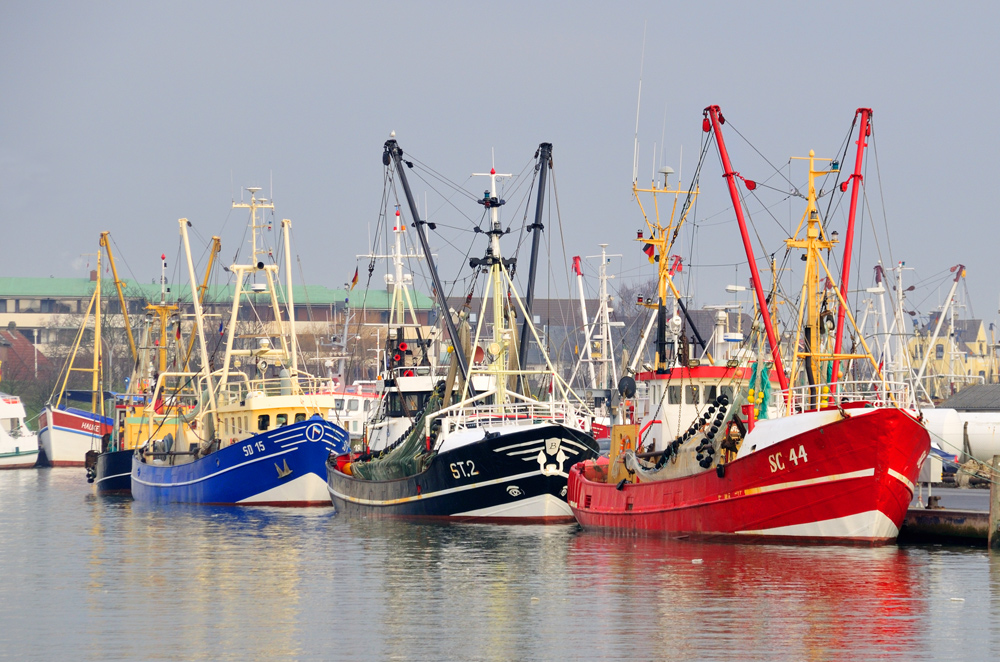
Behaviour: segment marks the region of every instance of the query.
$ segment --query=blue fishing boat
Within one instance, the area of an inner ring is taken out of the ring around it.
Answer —
[[[226,270],[233,276],[235,288],[228,319],[219,328],[226,341],[216,350],[223,354],[221,363],[209,358],[201,303],[196,290],[186,219],[180,219],[180,230],[189,273],[201,370],[162,371],[157,377],[155,388],[138,415],[141,430],[131,462],[131,494],[138,503],[248,504],[292,506],[331,505],[326,486],[326,462],[329,455],[349,452],[349,432],[326,419],[335,408],[337,397],[323,380],[299,370],[290,274],[283,292],[274,247],[265,246],[263,231],[272,227],[273,219],[258,218],[260,213],[275,210],[272,202],[255,197],[259,189],[250,188],[250,203],[236,202],[232,206],[249,210],[251,250],[247,264],[233,264]],[[281,221],[286,265],[290,264],[289,220]]]
[[[349,449],[348,435],[344,430],[317,415],[310,419],[253,436],[188,462],[169,464],[176,456],[168,452],[150,453],[145,460],[141,454],[133,455],[131,489],[135,501],[153,503],[178,503],[305,506],[330,504],[326,480],[326,462],[329,455],[346,453]]]

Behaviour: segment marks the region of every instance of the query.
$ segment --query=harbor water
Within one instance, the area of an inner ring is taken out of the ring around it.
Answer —
[[[342,518],[331,508],[142,507],[127,499],[96,498],[81,469],[0,471],[0,657],[15,659],[133,660],[376,659],[463,660],[669,659],[674,660],[1000,660],[1000,554],[974,548],[919,546],[867,548],[721,544],[583,533],[576,525],[537,526],[412,523]]]

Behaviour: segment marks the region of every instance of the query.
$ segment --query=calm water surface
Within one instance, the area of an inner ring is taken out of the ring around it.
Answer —
[[[444,659],[600,659],[742,660],[1000,659],[1000,553],[949,547],[863,548],[713,544],[595,535],[567,526],[432,525],[339,518],[333,510],[195,507],[145,508],[126,500],[98,499],[85,482],[82,468],[0,472],[0,658],[53,660]]]

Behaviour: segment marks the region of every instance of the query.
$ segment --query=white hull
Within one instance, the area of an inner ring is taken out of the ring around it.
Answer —
[[[7,469],[30,468],[34,466],[37,460],[38,453],[37,442],[33,434],[31,439],[36,441],[33,450],[18,445],[16,452],[13,448],[11,451],[0,453],[0,469]]]
[[[573,512],[567,503],[549,494],[543,494],[533,497],[492,507],[457,513],[453,517],[500,518],[573,518]]]
[[[806,538],[855,539],[878,540],[894,540],[900,531],[885,514],[878,510],[872,510],[843,517],[817,521],[805,524],[777,527],[760,530],[748,530],[736,531],[738,535],[757,536],[768,536]]]
[[[40,449],[44,452],[48,462],[52,466],[83,466],[86,453],[91,450],[98,450],[100,446],[100,438],[92,435],[58,429],[46,428],[39,435],[41,440]]]
[[[38,455],[39,444],[37,435],[29,430],[25,423],[25,410],[19,397],[0,393],[0,469],[30,468],[34,466]]]
[[[330,505],[330,498],[326,482],[315,473],[308,473],[288,482],[240,501],[238,503],[248,505],[259,503],[319,503],[325,505]]]

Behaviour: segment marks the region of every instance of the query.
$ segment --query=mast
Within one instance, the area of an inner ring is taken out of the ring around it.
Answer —
[[[780,347],[763,290],[759,273],[735,182],[736,173],[732,168],[721,131],[721,124],[725,122],[718,105],[713,105],[706,108],[704,112],[706,118],[702,125],[705,132],[714,131],[724,169],[724,175],[726,179],[740,229],[742,239],[751,273],[752,281],[767,335],[771,347],[780,386],[783,391],[787,391],[789,383],[781,358]]]
[[[659,170],[663,177],[663,186],[659,188],[654,178],[649,189],[639,189],[637,182],[633,180],[633,195],[640,208],[650,234],[647,240],[642,230],[638,231],[636,240],[643,243],[643,251],[654,261],[658,262],[657,300],[655,304],[652,297],[638,303],[653,311],[651,319],[655,321],[660,318],[659,305],[665,306],[669,290],[678,304],[698,343],[708,352],[708,348],[684,303],[681,294],[672,280],[679,263],[677,257],[672,265],[668,263],[667,257],[699,193],[698,183],[703,158],[699,162],[691,190],[670,189],[668,178],[675,171],[667,165]],[[655,369],[661,373],[666,371],[665,351],[666,345],[664,325],[662,333],[657,329]],[[667,226],[662,226],[658,194],[673,194],[673,201]],[[654,221],[651,221],[638,193],[651,193]],[[683,205],[677,210],[680,194],[686,195]],[[651,251],[658,253],[658,257],[653,257]]]
[[[509,347],[504,336],[504,326],[503,321],[506,315],[503,304],[504,266],[500,246],[500,237],[505,233],[500,224],[499,217],[499,208],[505,202],[497,197],[496,181],[498,177],[511,177],[511,174],[498,174],[493,167],[489,173],[473,173],[473,176],[488,176],[490,180],[490,187],[479,202],[490,211],[490,229],[487,233],[491,239],[484,259],[476,261],[477,265],[485,265],[490,267],[490,282],[492,287],[493,341],[491,348],[495,357],[490,365],[495,366],[496,386],[495,403],[501,407],[506,400],[507,383],[502,374],[508,364]]]
[[[951,268],[956,274],[951,288],[939,315],[933,334],[926,348],[921,366],[915,380],[917,386],[921,386],[921,381],[928,363],[931,350],[939,335],[944,320],[944,316],[954,297],[959,281],[965,274],[965,266],[960,264]],[[929,398],[929,393],[925,387],[925,393]]]
[[[198,301],[203,304],[209,281],[215,261],[221,250],[221,241],[219,236],[212,236],[212,243],[205,272],[204,279],[198,289]],[[186,370],[193,350],[196,334],[192,333],[189,338],[188,346],[183,363],[183,369]]]
[[[291,262],[290,249],[289,234],[291,223],[290,219],[282,219],[282,226],[285,257],[287,288],[287,307],[289,322],[289,334],[291,357],[291,372],[293,376],[297,375],[297,340],[295,328],[295,319]]]
[[[600,257],[601,265],[599,273],[601,306],[598,313],[600,318],[601,338],[601,389],[610,389],[618,382],[617,368],[614,357],[614,350],[611,332],[610,309],[607,288],[608,275],[606,267],[609,257],[606,252],[607,244],[600,244],[602,252]]]
[[[821,347],[823,335],[829,340],[829,324],[832,320],[832,314],[824,311],[828,278],[819,272],[822,266],[821,250],[830,251],[835,243],[826,233],[821,221],[817,204],[816,178],[838,171],[837,164],[829,159],[818,159],[811,149],[808,157],[804,157],[809,162],[807,197],[807,205],[802,219],[792,239],[786,240],[786,247],[804,249],[806,264],[803,286],[802,309],[805,315],[800,318],[800,327],[805,329],[804,352],[795,351],[792,369],[793,379],[796,373],[796,364],[799,358],[803,358],[809,385],[817,385],[828,382],[820,372],[823,359],[830,352]],[[816,170],[816,160],[831,161],[831,170]],[[804,225],[806,229],[804,239],[795,238]],[[793,160],[802,160],[802,157],[792,157]],[[846,311],[846,307],[841,305],[840,309]],[[831,358],[837,359],[835,353]]]
[[[582,272],[579,255],[573,258],[573,268],[576,274],[580,301],[582,319],[585,332],[585,344],[580,356],[580,361],[587,360],[591,386],[592,390],[597,388],[597,384],[595,370],[592,361],[584,358],[585,355],[589,356],[590,352],[590,345],[592,334],[592,328],[588,318],[585,301]],[[569,379],[571,384],[576,374],[576,368]]]
[[[138,357],[136,345],[130,324],[126,300],[124,296],[123,285],[118,276],[117,271],[109,241],[108,240],[109,232],[105,231],[100,234],[100,244],[106,250],[124,320],[124,326],[132,355],[133,363]]]
[[[94,347],[92,381],[92,411],[103,416],[104,412],[102,361],[101,316],[101,253],[99,250],[96,258],[97,274],[94,299],[95,307]]]
[[[403,167],[402,152],[393,136],[384,143],[383,165],[388,167],[391,161],[396,167],[422,248],[428,262],[433,284],[444,321],[454,349],[453,353],[462,372],[463,378],[467,380],[469,375],[469,369],[468,362],[462,347],[455,322],[452,318],[447,302],[446,295],[438,274],[423,226],[427,221],[421,221]]]
[[[212,430],[217,430],[216,420],[217,412],[216,394],[212,382],[212,372],[210,366],[204,329],[202,307],[197,293],[196,280],[187,229],[190,224],[186,218],[179,219],[180,232],[183,239],[188,268],[195,319],[195,324],[199,342],[202,364],[202,371],[207,382],[207,388],[210,400],[211,412]],[[234,306],[234,311],[238,306],[238,299]],[[223,380],[225,380],[226,376],[224,369]],[[228,362],[225,367],[227,370]]]
[[[518,356],[519,367],[522,372],[526,369],[527,363],[528,337],[528,325],[532,323],[531,317],[533,309],[535,279],[541,231],[544,229],[542,218],[547,172],[552,166],[552,143],[543,142],[539,146],[537,153],[539,173],[538,191],[536,201],[535,221],[532,225],[528,226],[528,230],[533,232],[527,289],[525,300],[526,315],[522,323],[519,341]],[[524,380],[523,375],[518,375],[518,382],[523,393],[524,389]]]
[[[854,231],[859,190],[863,177],[861,171],[863,160],[864,150],[867,144],[866,140],[870,133],[870,120],[872,111],[868,108],[860,108],[855,113],[861,115],[861,123],[857,143],[856,161],[854,172],[851,176],[852,188],[847,228],[844,243],[844,256],[842,264],[842,270],[840,290],[842,300],[846,301],[847,297],[850,275]],[[842,348],[844,321],[846,310],[844,306],[838,306],[832,375],[830,381],[831,386],[838,381],[839,358]],[[842,189],[846,188],[847,182],[843,182]]]

